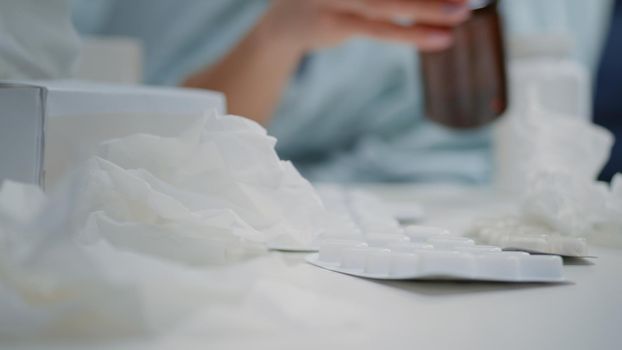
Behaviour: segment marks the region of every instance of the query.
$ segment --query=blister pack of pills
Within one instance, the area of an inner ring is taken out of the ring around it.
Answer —
[[[478,221],[467,234],[479,243],[493,245],[509,251],[521,251],[539,254],[547,254],[558,255],[568,257],[591,257],[589,253],[588,246],[586,239],[581,237],[564,236],[544,227],[540,226],[523,223],[514,218],[508,217],[509,218],[489,219],[483,219]]]
[[[378,233],[387,234],[402,234],[403,230],[399,221],[414,222],[421,220],[423,213],[421,206],[415,203],[411,203],[407,206],[401,205],[390,205],[367,191],[347,188],[339,185],[320,185],[315,187],[329,214],[325,227],[325,231],[320,233],[310,244],[303,246],[280,242],[269,242],[268,247],[275,250],[294,251],[317,251],[322,240],[331,239],[363,239],[366,235]]]
[[[440,228],[419,226],[412,226],[404,229],[404,234],[376,234],[366,235],[362,240],[344,239],[331,239],[320,242],[318,252],[307,256],[307,261],[316,266],[338,272],[365,278],[391,280],[431,279],[438,280],[468,280],[510,282],[560,282],[564,280],[562,259],[558,256],[546,255],[533,255],[523,252],[512,252],[502,251],[499,247],[478,245],[471,239],[453,235],[448,231]]]

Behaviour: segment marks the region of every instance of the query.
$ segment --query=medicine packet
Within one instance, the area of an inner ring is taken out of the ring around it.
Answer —
[[[513,282],[564,282],[562,259],[558,256],[544,255],[533,255],[523,252],[512,252],[502,251],[500,247],[477,245],[472,239],[454,235],[442,228],[419,226],[406,227],[403,234],[368,236],[360,240],[327,240],[320,243],[319,252],[309,255],[306,259],[309,263],[322,268],[359,277],[386,280],[459,280]]]

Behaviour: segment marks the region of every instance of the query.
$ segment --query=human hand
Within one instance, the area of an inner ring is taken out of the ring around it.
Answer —
[[[269,29],[269,34],[272,40],[280,40],[304,52],[334,46],[355,36],[365,36],[377,39],[413,44],[423,51],[441,50],[450,46],[452,42],[451,27],[458,25],[469,18],[468,0],[274,0],[270,9],[262,21]],[[412,24],[406,25],[397,23],[405,22]]]

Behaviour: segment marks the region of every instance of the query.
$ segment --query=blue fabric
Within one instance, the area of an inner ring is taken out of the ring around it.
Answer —
[[[268,128],[270,133],[278,138],[277,150],[281,157],[292,160],[305,176],[313,180],[348,181],[453,181],[476,183],[487,182],[491,176],[490,137],[487,128],[459,133],[428,122],[423,116],[418,60],[414,48],[360,39],[356,39],[338,47],[314,53],[306,58],[284,94],[281,105]],[[141,39],[144,45],[146,59],[144,75],[148,84],[177,84],[190,74],[217,61],[249,30],[266,8],[268,0],[76,0],[76,25],[82,33],[106,35],[128,35]],[[519,17],[520,8],[510,8],[506,13]],[[527,0],[516,0],[514,4],[520,5]],[[537,6],[542,0],[529,0]],[[521,27],[508,20],[510,27]]]
[[[601,175],[602,180],[610,180],[615,173],[622,172],[622,0],[617,0],[611,24],[610,30],[605,47],[603,56],[598,73],[597,79],[594,109],[595,122],[609,129],[615,135],[616,139],[611,158]]]
[[[141,39],[146,57],[144,71],[145,83],[175,85],[192,72],[213,63],[223,55],[246,33],[266,7],[267,1],[259,0],[130,0],[74,0],[74,23],[81,34],[129,36]]]

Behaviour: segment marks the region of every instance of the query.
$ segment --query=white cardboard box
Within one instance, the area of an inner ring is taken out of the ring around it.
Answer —
[[[173,136],[186,129],[207,111],[215,109],[224,114],[226,107],[224,94],[204,90],[100,84],[70,81],[38,82],[0,82],[0,180],[9,179],[51,187],[71,168],[94,153],[98,145],[103,141],[136,133],[149,133],[164,136]]]

